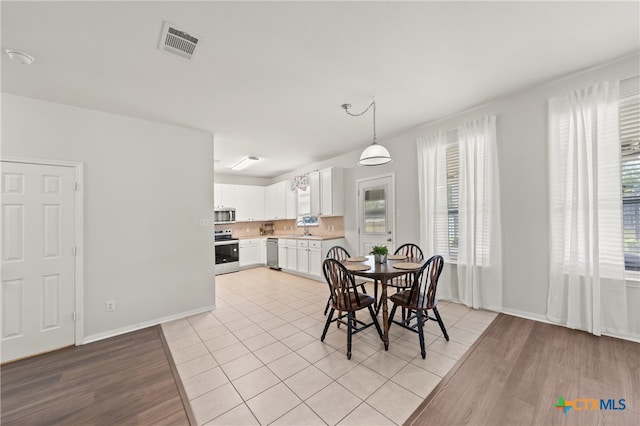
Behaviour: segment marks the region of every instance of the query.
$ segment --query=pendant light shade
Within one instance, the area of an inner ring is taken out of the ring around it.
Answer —
[[[361,166],[375,166],[385,164],[391,162],[392,160],[388,151],[384,146],[374,143],[369,146],[363,151],[357,164]]]
[[[377,144],[376,137],[376,104],[374,100],[364,111],[358,114],[350,113],[351,104],[343,104],[342,107],[349,116],[360,116],[364,114],[373,106],[373,137],[372,144],[363,151],[357,164],[360,166],[375,166],[385,164],[392,161],[388,150],[381,145]]]

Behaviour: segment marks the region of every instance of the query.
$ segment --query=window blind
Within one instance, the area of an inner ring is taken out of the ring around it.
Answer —
[[[457,132],[455,132],[455,142],[451,143],[447,146],[446,159],[447,187],[448,228],[449,255],[451,259],[457,259],[458,255],[458,219],[459,197],[459,147],[457,141]],[[453,137],[450,132],[448,135],[449,143]]]
[[[623,231],[625,258],[625,266],[627,270],[640,270],[640,94],[620,98],[619,110],[621,153],[621,170],[623,213]]]

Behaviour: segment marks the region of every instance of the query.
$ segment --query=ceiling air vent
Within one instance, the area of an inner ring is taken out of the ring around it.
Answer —
[[[190,34],[178,28],[174,25],[168,22],[164,22],[163,30],[160,38],[159,49],[172,53],[189,60],[194,56],[199,45],[200,37],[196,35]]]

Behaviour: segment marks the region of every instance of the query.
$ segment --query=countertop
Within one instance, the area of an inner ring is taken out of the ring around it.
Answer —
[[[345,237],[343,236],[331,236],[313,235],[309,236],[295,235],[255,235],[253,236],[243,236],[237,237],[241,240],[260,238],[266,238],[289,239],[315,240],[323,241],[326,240],[340,239]]]

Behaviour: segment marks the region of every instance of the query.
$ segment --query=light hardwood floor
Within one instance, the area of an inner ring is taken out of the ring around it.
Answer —
[[[640,344],[604,336],[597,337],[587,333],[562,327],[500,314],[486,331],[411,417],[406,425],[435,424],[440,425],[640,425]],[[592,409],[592,404],[577,400],[576,407],[565,412],[555,407],[560,396],[573,403],[577,399],[601,400],[615,399],[617,408],[622,408],[619,399],[625,399],[625,410],[610,410]]]

